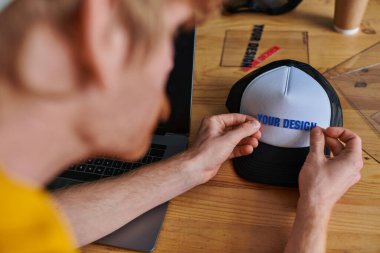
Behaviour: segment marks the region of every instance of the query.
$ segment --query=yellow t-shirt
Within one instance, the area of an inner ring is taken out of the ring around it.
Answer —
[[[78,251],[74,248],[74,243],[54,206],[52,200],[44,190],[37,188],[32,188],[13,181],[4,174],[0,166],[0,253],[73,253]]]

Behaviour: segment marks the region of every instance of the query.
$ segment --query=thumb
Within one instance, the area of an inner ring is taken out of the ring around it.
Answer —
[[[324,157],[325,140],[323,132],[321,128],[320,127],[316,127],[312,129],[310,133],[310,154],[312,154],[318,157]]]
[[[230,140],[236,145],[243,139],[256,133],[260,128],[260,123],[256,120],[251,120],[253,121],[248,121],[242,124],[237,127],[230,130],[229,131],[229,132],[224,135],[228,139]]]

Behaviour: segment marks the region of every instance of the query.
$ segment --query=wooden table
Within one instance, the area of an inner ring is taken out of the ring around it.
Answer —
[[[248,182],[237,177],[230,162],[225,162],[217,176],[208,183],[198,187],[172,200],[167,213],[155,252],[190,252],[282,252],[287,241],[294,218],[298,194],[297,189],[274,187]],[[224,105],[229,90],[233,84],[245,74],[240,68],[220,68],[221,53],[226,29],[241,29],[250,30],[254,24],[265,24],[266,29],[284,31],[308,31],[309,41],[310,64],[323,72],[380,40],[380,0],[371,0],[362,24],[362,30],[358,35],[352,36],[340,35],[332,30],[332,23],[334,0],[306,0],[293,12],[274,17],[258,14],[242,14],[231,16],[215,17],[197,30],[197,41],[191,139],[192,140],[203,116],[228,112]],[[360,182],[348,191],[335,207],[329,224],[327,248],[327,252],[380,252],[380,165],[366,153],[362,152],[365,164]],[[361,117],[341,95],[345,127],[352,129],[362,136],[367,136],[380,149],[380,138],[368,126]],[[92,244],[83,248],[82,252],[129,252],[121,249]]]

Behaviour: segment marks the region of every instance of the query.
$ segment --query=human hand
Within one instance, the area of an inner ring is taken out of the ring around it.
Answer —
[[[261,132],[259,131],[260,123],[253,117],[241,114],[234,113],[232,114],[225,114],[208,117],[203,119],[195,140],[192,146],[187,152],[196,163],[197,167],[200,171],[193,173],[199,173],[200,177],[200,183],[205,183],[215,175],[224,161],[228,159],[245,155],[251,154],[258,145],[258,140],[261,136]]]
[[[319,209],[323,209],[329,212],[333,206],[343,195],[349,188],[360,180],[361,176],[360,172],[363,166],[361,143],[360,137],[348,129],[337,127],[331,127],[324,130],[316,126],[311,132],[310,141],[310,151],[299,175],[299,181],[300,201]],[[325,143],[333,153],[333,157],[326,157],[324,153]]]

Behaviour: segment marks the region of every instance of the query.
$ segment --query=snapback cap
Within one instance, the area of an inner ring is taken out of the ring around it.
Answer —
[[[338,96],[328,81],[316,70],[308,64],[292,60],[281,60],[269,64],[250,73],[238,81],[232,88],[228,96],[226,105],[230,112],[240,113],[256,117],[261,124],[262,136],[257,147],[252,154],[232,159],[234,168],[238,175],[244,178],[255,182],[281,186],[297,186],[299,173],[309,152],[310,140],[310,130],[317,126],[324,128],[343,125],[342,110]],[[326,149],[326,155],[330,155],[330,151]]]

